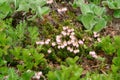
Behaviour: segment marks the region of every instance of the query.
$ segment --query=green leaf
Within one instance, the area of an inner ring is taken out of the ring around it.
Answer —
[[[120,18],[120,9],[118,10],[114,10],[113,16],[116,18]]]
[[[120,9],[120,3],[119,5],[120,0],[107,0],[109,1],[105,1],[101,2],[104,4],[102,5],[109,5],[107,6],[111,9]]]
[[[79,58],[77,55],[76,57],[72,58],[67,58],[66,61],[68,65],[72,65],[76,64],[76,63]]]
[[[11,9],[8,3],[4,2],[5,3],[0,4],[0,19],[3,19],[8,16],[8,15],[11,11]]]
[[[120,47],[117,51],[117,56],[120,57]]]
[[[24,36],[26,25],[25,21],[24,23],[19,23],[21,24],[17,25],[15,33],[16,33],[18,38],[22,40],[24,39]]]
[[[107,22],[102,18],[100,19],[99,19],[94,27],[93,26],[93,31],[98,32],[102,30],[102,29],[106,27]]]
[[[7,80],[18,80],[19,79],[18,74],[16,74],[15,70],[12,68],[11,67],[8,71],[9,76]]]
[[[54,72],[50,71],[49,71],[47,75],[48,79],[49,80],[58,80],[56,76],[55,77]]]
[[[113,2],[108,2],[108,5],[110,9],[116,9],[115,3]]]
[[[99,7],[100,6],[95,6],[93,9],[95,14],[98,16],[103,16],[101,15],[105,12],[105,8]]]
[[[112,65],[111,67],[113,72],[117,72],[118,70],[118,66]]]
[[[79,7],[80,7],[80,5],[84,4],[84,0],[74,0],[73,4],[72,5],[74,8]]]
[[[114,36],[113,46],[118,50],[119,48],[120,50],[120,36]]]
[[[30,8],[30,5],[26,3],[21,3],[23,4],[19,4],[19,9],[18,7],[17,11],[23,11],[28,12]]]
[[[114,57],[112,61],[114,65],[119,66],[120,68],[120,57]]]
[[[94,13],[93,12],[91,9],[89,4],[84,4],[80,6],[80,7],[82,14]]]
[[[101,3],[101,0],[88,0],[91,2],[98,5]]]
[[[37,0],[36,3],[39,2],[39,6],[43,7],[46,3],[46,0]]]
[[[5,75],[6,74],[8,73],[8,67],[7,67],[3,66],[5,67],[0,67],[0,71],[2,71],[0,73]]]
[[[83,23],[84,27],[88,30],[92,30],[93,26],[97,23],[96,22],[94,19],[94,15],[92,14],[87,14],[85,15],[81,15],[80,21]]]
[[[34,74],[32,71],[27,71],[29,72],[24,72],[21,77],[23,78],[20,80],[31,80],[31,79]]]
[[[28,20],[32,20],[36,18],[37,17],[44,18],[42,16],[48,13],[49,13],[49,8],[44,4],[46,4],[46,0],[12,0],[12,3],[14,3],[15,7],[17,10],[18,11],[26,11],[24,12],[29,13],[30,9],[32,14],[33,14],[32,17],[29,17]]]
[[[43,15],[48,14],[50,10],[49,9],[48,7],[42,7],[41,14]]]
[[[57,78],[57,80],[62,80],[61,77],[62,79],[60,71],[55,71],[55,75]]]
[[[38,38],[39,32],[37,27],[29,27],[28,29],[30,40],[31,38],[31,42],[33,45]]]

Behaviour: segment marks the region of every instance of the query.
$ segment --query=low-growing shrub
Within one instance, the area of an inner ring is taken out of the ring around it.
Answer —
[[[53,39],[53,41],[50,39],[43,40],[41,41],[37,41],[36,44],[38,45],[42,45],[44,49],[45,53],[49,54],[50,56],[51,54],[54,55],[54,54],[58,57],[64,59],[67,57],[71,56],[72,57],[76,54],[81,54],[82,53],[81,50],[83,49],[84,41],[80,39],[78,39],[75,35],[74,29],[72,28],[67,27],[63,27],[63,31],[60,31],[62,32],[58,35],[56,35],[55,42]]]
[[[44,6],[47,4],[46,0],[33,0],[35,1],[31,0],[19,0],[21,1],[17,0],[11,0],[7,1],[9,0],[3,0],[5,1],[0,1],[0,13],[1,11],[0,16],[1,14],[0,19],[3,19],[7,17],[10,12],[13,13],[10,15],[12,15],[16,12],[24,11],[23,15],[25,15],[27,13],[32,13],[30,14],[32,15],[27,17],[28,20],[32,20],[36,18],[36,17],[43,18],[43,15],[50,13],[48,12],[50,11],[48,6]]]
[[[110,9],[114,10],[113,15],[115,18],[120,18],[120,3],[119,5],[120,0],[106,0],[102,2],[104,6],[105,5],[106,6],[107,5]]]
[[[79,80],[81,75],[82,75],[82,73],[83,69],[78,65],[76,64],[76,60],[77,61],[79,57],[75,57],[74,59],[70,58],[66,58],[68,59],[66,60],[69,65],[67,66],[61,65],[61,69],[60,70],[50,71],[48,72],[47,77],[48,75],[48,80]]]
[[[81,21],[84,26],[87,30],[98,32],[102,30],[102,29],[106,27],[107,21],[105,17],[106,15],[106,11],[105,7],[101,7],[91,3],[90,5],[88,2],[88,4],[83,1],[85,0],[74,0],[73,7],[80,7],[80,9],[82,13],[82,15],[81,13],[79,17],[78,15],[78,20]]]

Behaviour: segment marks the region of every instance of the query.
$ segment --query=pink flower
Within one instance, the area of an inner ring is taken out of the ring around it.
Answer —
[[[52,45],[53,47],[57,45],[56,44],[55,42],[52,42]]]
[[[74,29],[72,27],[71,31],[74,32]]]
[[[46,41],[45,42],[46,45],[50,43]]]
[[[71,29],[66,30],[70,33],[72,33],[70,32],[74,33],[74,29],[73,28]]]
[[[57,34],[56,39],[58,39],[62,38],[62,35],[58,35]]]
[[[73,32],[72,31],[71,36],[74,36],[76,34]]]
[[[45,44],[44,41],[37,41],[36,44],[39,45],[44,45]]]
[[[71,43],[74,44],[75,42],[75,40],[71,40]]]
[[[79,46],[77,42],[75,42],[71,44],[74,46]]]
[[[63,45],[60,46],[62,49],[66,47]]]
[[[61,43],[61,39],[62,37],[63,36],[59,35],[57,37],[56,35],[56,40],[57,44],[60,44]]]
[[[41,71],[36,73],[35,74],[33,77],[35,79],[39,80],[42,75],[42,72]]]
[[[72,32],[71,29],[66,30],[69,32],[67,33],[71,33]]]
[[[51,48],[50,50],[49,48],[47,52],[50,54],[52,52]]]
[[[72,49],[68,46],[67,49],[68,50]]]
[[[101,35],[96,32],[93,32],[95,38],[100,36]]]
[[[69,45],[73,43],[71,41],[67,41],[68,46]]]
[[[37,73],[37,75],[41,76],[42,74],[41,70],[40,72]]]
[[[72,52],[73,52],[73,48],[70,48],[69,51]]]
[[[96,41],[101,42],[101,39],[99,38],[96,39],[98,40]]]
[[[58,46],[58,49],[62,48],[60,47],[62,46]]]
[[[53,2],[53,0],[47,0],[47,4],[52,4]]]
[[[52,40],[50,39],[45,40],[49,42]]]
[[[47,39],[45,42],[45,44],[49,44],[50,40],[51,39]]]
[[[77,44],[74,46],[78,48],[80,46]]]
[[[63,28],[64,31],[68,29],[68,25],[67,28],[65,25]]]
[[[63,43],[64,46],[67,46],[67,42],[65,40]]]
[[[79,49],[77,49],[73,51],[75,53],[73,54],[79,53]]]
[[[66,36],[68,34],[64,31],[63,31],[60,33],[64,36]]]
[[[57,44],[61,44],[61,40],[60,39],[56,39]]]
[[[67,11],[67,7],[65,7],[63,8],[62,9],[63,12]]]
[[[69,36],[70,34],[71,33],[67,32],[66,35]]]
[[[89,54],[90,55],[94,58],[98,58],[98,56],[97,56],[95,51],[90,51]]]
[[[81,40],[79,40],[78,42],[79,44],[83,44],[85,43]]]
[[[67,8],[65,6],[64,8],[58,9],[57,8],[58,13],[62,14],[60,13],[65,12],[67,11]]]
[[[76,40],[76,37],[72,35],[70,35],[70,39],[72,40]]]

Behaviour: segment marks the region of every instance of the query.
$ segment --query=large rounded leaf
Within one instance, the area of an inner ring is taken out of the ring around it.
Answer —
[[[106,27],[107,21],[106,23],[105,19],[101,18],[102,19],[99,19],[93,29],[93,31],[98,32],[102,30],[102,29]]]

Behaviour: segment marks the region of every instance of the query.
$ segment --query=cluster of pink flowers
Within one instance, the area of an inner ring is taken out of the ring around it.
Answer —
[[[67,11],[67,7],[62,7],[64,8],[59,8],[57,9],[58,13],[61,13],[59,14],[66,12]]]
[[[40,41],[36,42],[36,44],[45,45],[45,44],[48,45],[48,44],[52,46],[53,47],[57,47],[57,49],[65,49],[66,47],[66,50],[75,54],[80,52],[79,47],[85,43],[81,40],[76,38],[78,37],[75,36],[75,33],[73,28],[68,28],[70,27],[67,26],[63,27],[63,32],[62,30],[60,34],[56,36],[56,40],[55,41],[50,43],[50,41],[52,40],[48,39],[44,41]],[[48,49],[48,53],[51,53],[53,51],[50,49]]]
[[[52,4],[53,2],[53,0],[47,0],[47,4]]]
[[[90,51],[89,54],[90,55],[94,58],[97,59],[98,57],[95,51]]]
[[[76,53],[74,54],[81,52],[79,50],[79,46],[84,44],[85,43],[81,40],[78,40],[76,36],[75,35],[74,29],[73,28],[69,28],[68,26],[64,27],[63,26],[63,31],[61,31],[61,34],[56,36],[56,43],[58,46],[57,45],[58,49],[62,49],[65,48],[70,52]]]
[[[46,45],[44,44],[48,45],[50,43],[51,39],[48,39],[44,41],[37,41],[36,44],[39,45]]]
[[[34,76],[33,75],[33,79],[38,80],[40,80],[41,75],[42,77],[42,72],[40,71],[41,72],[36,72]]]
[[[101,42],[101,39],[99,38],[100,36],[101,35],[96,32],[93,32],[94,36],[93,34],[94,38],[97,38],[97,41],[100,42]]]

